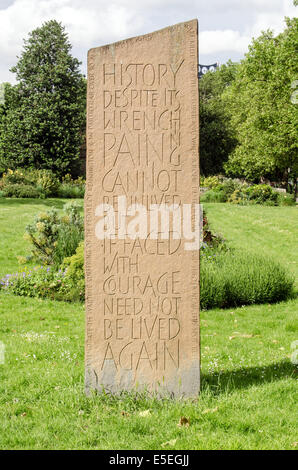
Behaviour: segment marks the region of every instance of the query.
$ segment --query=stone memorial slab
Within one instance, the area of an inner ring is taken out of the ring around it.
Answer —
[[[86,334],[86,390],[95,389],[115,393],[125,390],[147,390],[178,397],[189,397],[198,395],[200,382],[199,314],[199,237],[198,233],[199,177],[198,136],[199,131],[198,86],[198,27],[196,19],[149,34],[90,50],[88,56],[87,163],[87,180],[85,208]]]

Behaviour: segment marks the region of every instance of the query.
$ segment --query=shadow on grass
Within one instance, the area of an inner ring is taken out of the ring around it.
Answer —
[[[32,205],[40,205],[58,209],[63,209],[64,204],[68,203],[67,202],[75,200],[82,201],[81,199],[69,199],[49,198],[45,199],[25,198],[0,198],[0,205],[9,206]]]
[[[230,393],[236,390],[247,388],[256,385],[262,385],[279,381],[285,379],[293,378],[297,377],[297,366],[288,361],[283,361],[258,367],[241,368],[227,371],[208,374],[202,373],[201,380],[201,391],[205,391],[210,390],[215,395],[228,392]]]

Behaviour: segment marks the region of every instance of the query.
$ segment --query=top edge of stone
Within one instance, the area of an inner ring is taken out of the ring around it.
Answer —
[[[141,38],[150,38],[150,36],[154,36],[164,32],[167,30],[172,29],[177,29],[183,25],[189,25],[190,28],[198,30],[198,19],[194,19],[187,21],[178,23],[174,25],[171,25],[155,31],[142,35],[131,37],[129,38],[104,45],[91,48],[88,51],[88,56],[93,51],[108,49],[111,47],[117,47],[117,45],[123,45],[126,43],[135,42],[139,40]]]

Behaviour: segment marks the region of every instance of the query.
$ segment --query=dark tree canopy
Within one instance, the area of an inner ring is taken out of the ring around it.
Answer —
[[[29,39],[24,41],[24,48],[16,66],[10,70],[15,73],[18,82],[16,86],[6,88],[5,116],[1,122],[0,160],[3,167],[8,168],[25,167],[45,168],[50,169],[60,175],[73,171],[77,164],[84,132],[86,97],[86,81],[79,69],[80,62],[71,55],[71,46],[64,28],[61,24],[54,20],[45,23],[40,27],[30,33]]]
[[[234,81],[237,68],[236,64],[229,61],[227,65],[223,65],[215,72],[209,72],[202,77],[199,84],[200,88],[200,171],[205,176],[217,174],[223,172],[223,164],[227,161],[229,156],[236,144],[235,136],[230,124],[226,108],[221,97],[225,89]]]

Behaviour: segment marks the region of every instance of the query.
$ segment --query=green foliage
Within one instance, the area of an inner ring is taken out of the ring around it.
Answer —
[[[230,196],[227,202],[231,203],[232,204],[243,205],[247,205],[248,203],[248,198],[246,194],[240,189],[236,189]]]
[[[43,189],[41,188],[35,187],[31,185],[21,184],[16,183],[14,184],[9,184],[5,185],[5,186],[1,192],[3,197],[26,198],[41,198],[41,199],[45,198],[45,193]]]
[[[59,186],[60,184],[58,179],[53,173],[51,170],[39,170],[35,171],[36,177],[36,184],[42,188],[46,195],[47,196],[56,196],[58,191]]]
[[[85,181],[81,176],[74,180],[73,180],[69,174],[62,178],[62,182],[61,183],[52,171],[43,169],[39,170],[35,169],[24,169],[20,168],[15,170],[8,169],[7,173],[4,173],[0,181],[0,188],[3,189],[3,194],[7,197],[42,197],[40,198],[51,197],[76,198],[83,198],[85,190]],[[32,194],[29,196],[22,196],[22,194],[28,194]]]
[[[24,42],[24,48],[17,64],[12,70],[16,75],[18,82],[16,86],[7,86],[5,90],[5,107],[1,121],[0,128],[1,139],[0,146],[0,166],[6,168],[31,167],[39,169],[51,169],[55,174],[62,175],[73,170],[77,167],[85,124],[86,82],[79,70],[79,61],[71,56],[71,47],[64,29],[61,24],[52,19],[30,33],[29,39]]]
[[[236,145],[235,133],[230,124],[226,107],[221,98],[225,89],[230,87],[234,80],[238,66],[229,61],[226,65],[222,65],[217,71],[205,74],[200,80],[199,88],[200,94],[200,165],[202,174],[206,176],[216,174],[222,172],[224,163]]]
[[[216,253],[212,256],[201,256],[200,279],[200,303],[202,309],[235,307],[245,305],[279,302],[288,298],[292,295],[294,282],[292,277],[288,275],[284,269],[277,263],[265,257],[259,256],[237,251],[233,252],[228,252]]]
[[[56,209],[52,209],[46,212],[40,214],[35,218],[34,222],[26,227],[25,237],[29,240],[32,245],[32,254],[35,259],[46,265],[55,264],[56,266],[61,264],[64,258],[73,255],[84,235],[84,226],[82,214],[80,214],[81,206],[74,203],[69,203],[64,206],[65,213],[60,215]]]
[[[77,304],[21,297],[3,293],[0,306],[1,326],[0,338],[6,346],[5,364],[1,364],[0,449],[52,449],[121,450],[136,449],[147,450],[166,449],[173,450],[206,449],[265,450],[272,449],[293,450],[297,437],[297,418],[294,412],[297,383],[295,367],[287,356],[291,354],[290,344],[297,338],[297,332],[285,330],[288,325],[294,325],[297,304],[289,302],[272,306],[253,306],[226,312],[215,310],[201,313],[202,334],[201,339],[201,391],[197,400],[174,400],[170,398],[159,398],[143,393],[124,392],[116,396],[108,393],[93,394],[86,396],[84,388],[84,306]],[[189,418],[190,426],[181,428],[177,426],[182,416]],[[151,414],[144,418],[139,413],[149,409]],[[229,340],[236,330],[240,333],[236,338]]]
[[[16,295],[41,298],[49,298],[53,300],[68,301],[83,301],[84,297],[84,282],[74,283],[74,279],[67,275],[67,271],[63,271],[62,269],[57,270],[49,267],[38,266],[31,270],[26,269],[22,272],[19,272],[14,274],[5,276],[0,283],[0,288]]]
[[[295,200],[292,195],[281,193],[282,194],[278,194],[278,200],[277,198],[278,204],[278,205],[283,206],[295,206],[296,204]]]
[[[200,202],[203,203],[207,203],[211,202],[218,203],[222,203],[227,202],[227,200],[225,195],[223,192],[214,190],[209,190],[201,195],[200,198]]]
[[[273,205],[277,205],[279,200],[277,192],[272,189],[270,185],[251,185],[253,186],[239,188],[233,192],[228,201],[229,202],[235,204],[242,204],[242,205],[251,203],[256,204]]]
[[[206,180],[210,180],[210,184],[213,189],[210,190],[203,194],[200,199],[201,203],[208,202],[217,202],[222,203],[227,202],[233,193],[241,187],[246,187],[246,184],[242,184],[237,180],[230,179],[226,179],[221,182],[215,176]]]
[[[17,296],[3,290],[0,294],[0,339],[6,346],[5,363],[0,365],[0,449],[161,449],[163,443],[174,440],[165,449],[290,449],[295,449],[297,438],[297,418],[293,412],[297,390],[296,368],[291,362],[291,343],[297,339],[297,298],[283,303],[250,306],[236,309],[201,311],[201,392],[198,400],[156,399],[147,395],[124,393],[118,396],[102,394],[86,397],[84,389],[84,330],[85,314],[83,304]],[[209,205],[208,215],[212,224],[241,249],[248,247],[256,253],[261,251],[273,259],[279,259],[290,272],[297,273],[298,265],[294,263],[297,226],[296,210],[292,207],[237,206]],[[47,210],[50,203],[59,208],[64,202],[57,200],[41,201],[0,200],[0,274],[17,270],[16,253],[26,252],[26,243],[21,236],[27,222],[39,210]],[[190,418],[190,426],[184,429],[176,426],[182,416]],[[138,414],[148,409],[152,413],[144,419]]]
[[[21,272],[6,275],[0,282],[0,288],[7,290],[17,295],[41,298],[48,298],[65,301],[83,301],[85,292],[84,265],[84,244],[82,241],[77,248],[74,255],[65,259],[60,269],[52,267],[42,266],[37,266],[33,269],[26,268]]]
[[[250,185],[237,179],[219,178],[214,176],[203,179],[204,186],[213,188],[203,193],[200,198],[201,203],[223,203],[228,202],[234,204],[245,205],[250,204],[275,205],[295,205],[294,197],[286,194],[280,194],[269,185],[265,184],[254,185]]]
[[[76,250],[75,254],[70,257],[65,258],[61,268],[66,271],[66,278],[70,287],[69,292],[69,298],[73,300],[79,300],[83,301],[85,292],[85,283],[84,260],[84,242],[82,241],[78,246]]]
[[[59,197],[67,199],[67,198],[71,199],[75,199],[77,198],[79,199],[84,198],[85,190],[85,185],[79,186],[75,186],[64,183],[60,185],[58,193]]]
[[[59,197],[66,198],[83,198],[85,193],[85,181],[82,177],[78,177],[76,180],[72,179],[71,175],[67,174],[63,179],[58,191]]]
[[[224,92],[222,98],[228,112],[231,124],[236,134],[239,144],[231,155],[224,167],[228,175],[245,177],[252,181],[258,182],[261,177],[267,177],[274,181],[283,181],[287,183],[289,177],[295,182],[298,172],[297,148],[298,134],[298,118],[297,107],[290,98],[293,92],[292,84],[297,79],[298,71],[296,58],[298,50],[297,40],[298,30],[298,18],[286,19],[286,29],[275,38],[271,31],[264,32],[261,36],[253,41],[245,58],[239,67],[234,81]]]
[[[212,189],[216,188],[220,183],[220,180],[218,176],[212,176],[206,177],[202,176],[200,180],[200,186],[203,187],[207,188]]]
[[[33,183],[33,179],[31,175],[31,174],[32,173],[22,169],[17,169],[14,171],[10,169],[8,169],[7,173],[3,173],[0,183],[1,187],[4,187],[8,185],[17,184],[32,185]],[[36,182],[35,180],[34,178],[34,182]]]
[[[82,240],[78,246],[74,255],[65,258],[63,264],[63,268],[67,269],[68,276],[74,280],[74,281],[78,281],[84,277],[84,243]]]
[[[50,170],[16,169],[15,171],[8,169],[7,173],[4,173],[0,181],[0,187],[3,191],[3,195],[6,197],[14,197],[21,198],[25,197],[32,198],[43,198],[56,195],[59,185],[59,181]]]
[[[219,246],[215,249],[205,244],[202,250],[201,259],[200,292],[200,303],[202,309],[235,307],[254,304],[273,303],[288,299],[293,293],[293,280],[279,264],[259,255],[251,255],[242,252],[228,250],[223,244],[223,249]],[[45,298],[47,297],[58,300],[71,301],[83,301],[85,293],[84,266],[84,246],[82,242],[78,247],[74,255],[64,260],[62,267],[58,271],[52,268],[40,267],[33,270],[6,276],[2,280],[2,288],[8,290],[17,295]]]
[[[247,188],[244,188],[244,191],[247,195],[249,200],[254,202],[258,204],[263,204],[267,202],[271,202],[276,205],[278,197],[278,193],[273,190],[270,185],[254,185]]]

